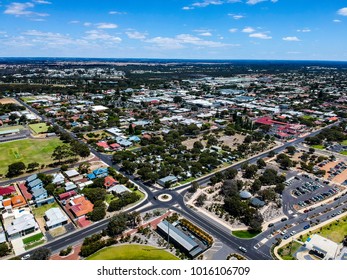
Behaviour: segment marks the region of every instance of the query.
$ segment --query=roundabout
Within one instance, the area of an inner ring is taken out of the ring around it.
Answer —
[[[158,200],[162,202],[168,202],[172,200],[172,195],[164,193],[165,194],[162,194],[158,196]]]

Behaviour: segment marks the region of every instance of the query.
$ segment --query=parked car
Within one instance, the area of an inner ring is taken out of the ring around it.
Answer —
[[[28,254],[24,255],[21,259],[22,260],[28,260],[30,258],[30,254]]]
[[[303,227],[305,230],[311,227],[310,226],[308,223],[307,225],[306,225]]]
[[[247,252],[247,249],[241,246],[240,245],[239,250],[245,253]]]

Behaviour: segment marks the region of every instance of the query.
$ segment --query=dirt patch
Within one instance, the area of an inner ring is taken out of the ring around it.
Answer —
[[[0,100],[0,104],[18,104],[18,103],[15,99],[9,98],[3,98],[1,99]]]
[[[194,142],[201,141],[201,142],[205,148],[206,144],[206,141],[202,140],[203,139],[200,135],[199,137],[191,139],[186,140],[182,142],[182,145],[186,146],[188,149],[192,149],[194,144]]]
[[[223,145],[229,146],[232,150],[234,150],[236,149],[238,144],[242,144],[245,138],[245,136],[238,134],[234,134],[236,135],[230,136],[225,135],[219,138],[220,139],[218,140],[223,142]]]
[[[60,226],[60,227],[53,229],[52,229],[48,232],[54,237],[60,236],[61,235],[67,232],[66,231],[66,230],[64,226]]]

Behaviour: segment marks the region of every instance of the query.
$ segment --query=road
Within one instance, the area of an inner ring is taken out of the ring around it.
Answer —
[[[135,211],[140,208],[142,212],[159,208],[169,208],[177,212],[186,217],[211,235],[232,248],[236,249],[240,246],[245,247],[248,251],[244,255],[249,259],[259,260],[268,259],[272,259],[270,251],[270,246],[263,246],[254,250],[254,246],[263,238],[267,236],[271,233],[271,229],[267,230],[254,239],[240,239],[231,235],[230,230],[226,228],[222,225],[199,212],[191,209],[185,204],[184,197],[192,182],[180,186],[170,191],[148,186],[136,179],[131,175],[122,173],[118,165],[113,164],[111,157],[98,152],[94,148],[90,147],[91,153],[130,179],[134,183],[138,185],[148,196],[146,200],[141,202],[130,211]],[[72,244],[80,242],[86,237],[98,232],[106,228],[110,219],[105,219],[95,223],[86,228],[80,229],[48,243],[43,246],[54,252],[61,250]],[[320,131],[320,129],[305,136],[290,142],[285,143],[281,146],[251,157],[247,161],[252,164],[256,162],[258,159],[266,157],[271,150],[277,153],[282,152],[286,147],[296,145],[303,142],[306,137],[317,135]],[[162,202],[154,198],[163,193],[168,193],[169,191],[172,198],[169,202]],[[38,115],[44,121],[51,121],[54,125],[54,121],[41,116],[37,110],[32,108],[20,100],[16,99],[22,104],[34,113]],[[197,180],[200,185],[205,185],[214,174],[211,174]],[[76,140],[84,144],[84,142],[77,138],[75,134],[58,125],[59,129],[64,132],[68,133]],[[238,169],[242,166],[242,161],[229,167]],[[295,221],[294,219],[302,219],[303,214],[298,217],[289,219],[286,223],[291,223]]]

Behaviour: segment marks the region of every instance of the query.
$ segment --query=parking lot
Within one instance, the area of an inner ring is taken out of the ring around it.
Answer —
[[[303,174],[305,175],[297,175],[291,180],[286,183],[288,187],[287,189],[290,193],[293,199],[291,201],[296,209],[298,209],[313,205],[330,197],[336,194],[340,191],[340,188],[329,184],[327,180],[322,181],[317,178],[313,179],[309,175]]]

